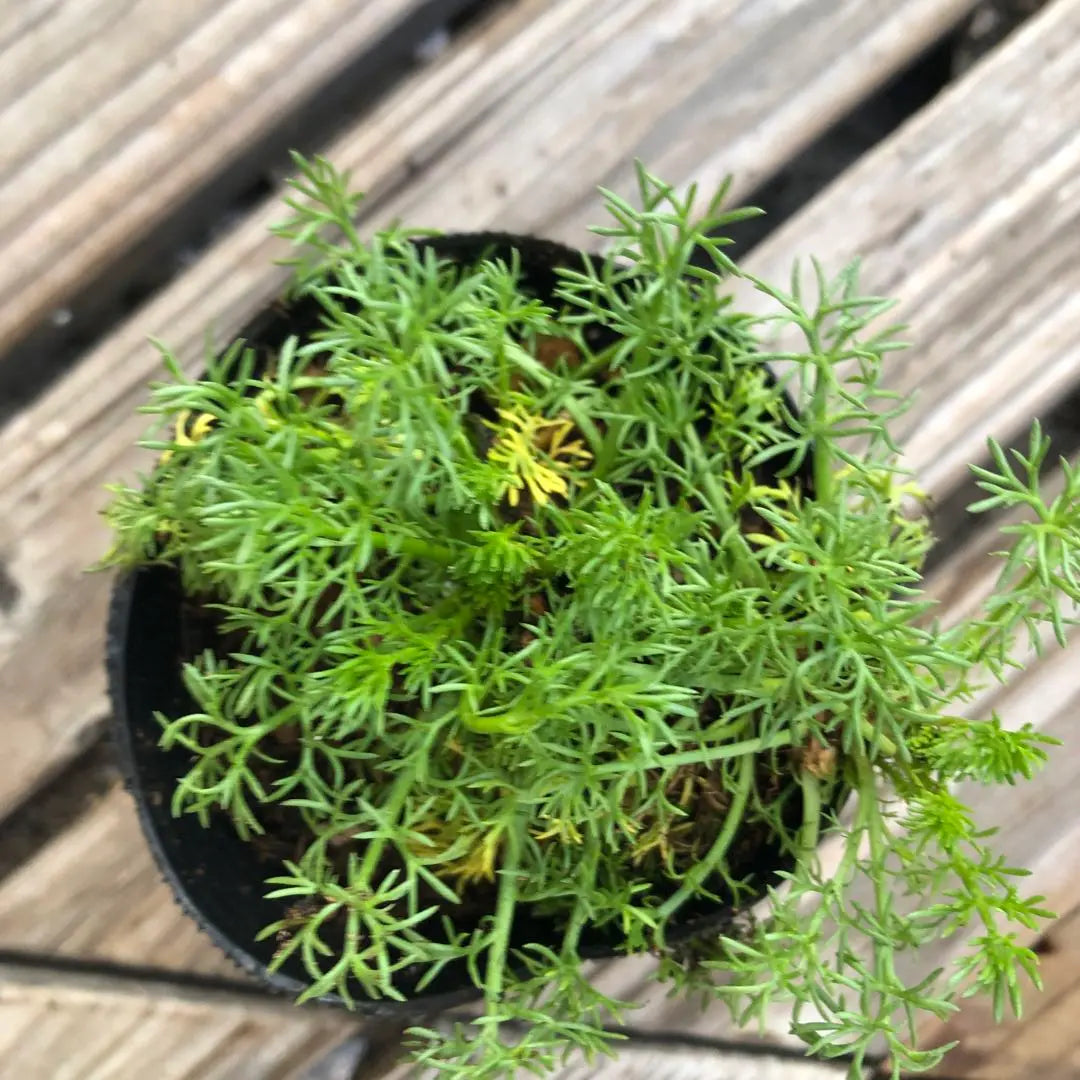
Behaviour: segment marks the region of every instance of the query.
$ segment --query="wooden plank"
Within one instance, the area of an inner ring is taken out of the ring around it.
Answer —
[[[729,11],[717,30],[739,46],[714,60],[706,54],[697,65],[694,50],[688,56],[682,43],[653,54],[651,76],[643,81],[628,73],[620,88],[624,99],[634,105],[618,115],[589,115],[578,139],[558,144],[552,164],[556,177],[581,170],[599,152],[599,184],[627,194],[636,188],[632,160],[640,159],[666,180],[682,187],[693,181],[709,191],[733,174],[739,194],[753,191],[868,94],[868,77],[881,79],[934,42],[972,7],[970,3],[882,5],[855,1],[814,9],[804,4],[777,3],[773,27],[762,28],[760,6],[745,3]],[[597,222],[597,198],[591,190],[564,204],[551,198],[561,186],[557,183],[521,192],[518,226],[578,243],[587,228]],[[670,110],[651,93],[652,81],[674,66],[685,80],[681,105]],[[806,108],[808,101],[815,111],[809,123]],[[767,111],[768,126],[756,122]]]
[[[247,1010],[260,1016],[278,1015],[293,1020],[302,1012],[326,1020],[328,1015],[342,1018],[331,1006],[309,1004],[299,1007],[287,997],[269,994],[255,982],[220,979],[191,978],[191,972],[171,972],[166,969],[124,966],[90,961],[66,962],[62,957],[0,951],[0,981],[18,1001],[51,1001],[65,1006],[92,1004],[115,998],[122,1006],[134,1002],[167,1004],[173,1011],[203,1015],[209,1007],[225,1010]]]
[[[1025,988],[1024,1018],[995,1025],[989,1004],[983,1000],[971,1000],[935,1034],[942,1040],[959,1041],[959,1046],[950,1054],[944,1075],[965,1080],[1013,1080],[1018,1076],[1036,1076],[1043,1080],[1070,1080],[1080,1073],[1080,1031],[1075,1020],[1080,1013],[1080,910],[1076,910],[1057,924],[1042,940],[1040,963],[1044,992]]]
[[[761,276],[783,280],[794,255],[815,253],[836,270],[858,252],[864,252],[864,285],[869,291],[902,297],[902,316],[911,320],[914,349],[897,359],[892,382],[897,388],[933,387],[910,413],[900,437],[930,494],[941,497],[957,484],[968,460],[977,460],[986,431],[1003,436],[1030,419],[1030,411],[1075,382],[1080,370],[1080,270],[1075,262],[1076,208],[1061,200],[1046,173],[1053,173],[1066,193],[1080,189],[1080,98],[1073,92],[1080,75],[1080,2],[1060,0],[844,176],[751,254],[749,268]],[[1080,757],[1065,744],[1036,782],[1003,791],[962,790],[982,820],[1003,825],[998,841],[1007,857],[1034,870],[1030,885],[1060,911],[1080,902],[1080,827]],[[997,708],[1003,716],[1040,721],[1044,730],[1068,740],[1077,708],[1075,669],[1080,641],[1030,667],[1009,688],[980,697],[975,709]],[[700,1012],[651,983],[653,964],[634,957],[607,966],[599,976],[610,993],[642,1003],[630,1020],[635,1027],[709,1035],[732,1030],[726,1010],[719,1006]],[[979,577],[958,588],[947,565],[931,584],[938,594],[970,611],[991,586],[994,569],[984,562]],[[960,581],[989,549],[983,532],[955,566]],[[952,954],[952,948],[920,954],[918,967],[930,970]],[[767,1034],[789,1042],[781,1009]],[[1006,259],[992,257],[1014,243],[1023,249]],[[1044,378],[1043,357],[1054,371],[1052,392]],[[1023,102],[1027,113],[1018,121],[1016,103]]]
[[[968,462],[981,458],[987,433],[1006,439],[1074,387],[1080,374],[1080,262],[1075,257],[1080,214],[1080,8],[1074,0],[1057,0],[899,131],[868,154],[753,253],[752,268],[762,276],[783,280],[795,255],[815,255],[833,270],[860,255],[865,290],[901,299],[892,316],[910,323],[913,348],[892,360],[892,387],[923,395],[918,407],[898,425],[897,434],[926,485],[939,494],[955,487]]]
[[[0,7],[0,59],[10,45],[33,27],[46,19],[62,0],[28,0],[19,4],[8,4]]]
[[[364,220],[369,223],[399,215],[456,228],[498,225],[529,228],[533,192],[553,235],[565,234],[559,214],[577,215],[598,179],[627,162],[635,139],[648,139],[647,150],[678,162],[699,111],[705,119],[700,135],[732,149],[727,164],[737,174],[755,177],[764,159],[776,166],[844,104],[848,105],[909,59],[922,38],[900,36],[908,24],[941,28],[968,6],[967,0],[683,0],[522,0],[452,49],[442,62],[410,80],[379,109],[334,145],[330,154],[372,194]],[[0,618],[0,720],[12,725],[12,752],[0,767],[0,812],[13,804],[73,753],[89,723],[105,709],[99,649],[106,581],[81,573],[107,542],[96,517],[102,484],[145,461],[131,447],[143,425],[134,411],[158,365],[144,341],[150,333],[165,336],[188,365],[197,365],[208,324],[220,343],[281,287],[282,272],[271,264],[283,249],[265,230],[281,213],[271,200],[87,357],[45,397],[0,431],[0,557],[19,597]],[[824,102],[804,89],[804,70],[791,59],[809,32],[825,49],[815,64],[847,72]],[[580,153],[582,98],[588,100],[588,154]],[[744,95],[742,85],[760,78],[761,71],[773,72],[754,95]],[[741,101],[738,112],[717,111],[714,102]],[[853,21],[863,35],[855,41],[843,28]]]
[[[765,1052],[741,1052],[736,1048],[714,1049],[691,1045],[680,1045],[673,1040],[662,1044],[636,1040],[619,1044],[617,1058],[599,1060],[590,1065],[581,1060],[572,1063],[559,1072],[559,1080],[849,1080],[848,1066],[841,1064],[801,1060],[790,1056],[781,1057]],[[384,1071],[362,1072],[358,1080],[418,1080],[417,1071],[404,1062]]]
[[[5,107],[12,103],[49,70],[69,59],[79,48],[99,35],[107,33],[126,15],[132,5],[132,0],[85,0],[81,4],[61,3],[54,0],[4,5],[0,30],[0,86]]]
[[[211,14],[214,4],[209,0],[163,9],[144,0],[90,0],[84,27],[74,5],[63,5],[52,18],[21,37],[4,55],[5,83],[4,109],[0,114],[0,130],[5,138],[3,164],[0,168],[0,237],[5,235],[22,206],[32,211],[55,191],[55,180],[65,177],[49,168],[50,161],[71,161],[64,144],[78,130],[96,140],[98,131],[83,122],[95,113],[164,52],[174,49]],[[35,164],[42,166],[41,187],[26,191],[17,185]],[[90,152],[89,168],[97,164],[97,144],[86,139],[81,145]],[[137,99],[131,98],[129,108],[136,108]]]
[[[763,1055],[751,1055],[732,1052],[672,1045],[635,1048],[623,1045],[616,1059],[586,1065],[584,1061],[559,1072],[560,1080],[848,1080],[849,1074],[846,1066]]]
[[[14,26],[0,61],[3,91],[0,118],[0,352],[139,237],[180,200],[226,166],[252,140],[423,5],[423,0],[312,0],[300,5],[279,0],[199,0],[163,5],[153,0],[94,0],[90,3],[65,3]]]
[[[579,245],[602,215],[597,183],[631,193],[635,187],[633,161],[638,157],[667,180],[680,186],[692,180],[715,188],[729,173],[735,177],[734,197],[750,192],[899,67],[945,31],[973,5],[965,1],[888,3],[836,0],[830,4],[794,1],[670,3],[659,21],[651,5],[619,4],[617,25],[599,25],[595,45],[585,40],[556,60],[543,79],[523,84],[392,203],[392,215],[410,221],[437,213],[439,222],[464,230],[498,224],[509,230],[545,235]],[[592,55],[574,57],[583,44]]]
[[[210,1007],[179,1009],[167,1002],[114,997],[69,1000],[60,986],[50,994],[26,994],[24,987],[0,983],[0,1049],[6,1074],[24,1080],[134,1080],[151,1075],[161,1080],[288,1080],[298,1076],[356,1028],[354,1024],[333,1015],[315,1019],[299,1010],[293,1017],[261,1015],[237,1008]]]
[[[283,999],[244,992],[249,980],[179,910],[142,841],[130,797],[118,786],[72,828],[4,882],[0,897],[0,948],[73,957],[223,977],[228,982],[189,987],[143,971],[128,974],[56,967],[0,956],[0,1056],[9,1075],[46,1080],[119,1080],[154,1075],[163,1080],[215,1078],[269,1080],[294,1076],[357,1030],[358,1020],[344,1013],[320,1008],[297,1008]]]
[[[129,795],[118,786],[70,828],[0,885],[0,948],[22,950],[181,970],[241,979],[239,969],[205,937],[177,906],[144,844]]]

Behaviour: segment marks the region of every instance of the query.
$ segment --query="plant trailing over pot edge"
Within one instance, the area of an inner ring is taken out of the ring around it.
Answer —
[[[1004,679],[1016,651],[1050,623],[1061,642],[1077,583],[1080,478],[1066,466],[1065,492],[1048,502],[1038,484],[1049,443],[1036,424],[1024,455],[990,444],[993,468],[974,470],[986,495],[973,512],[1029,506],[1032,520],[1013,528],[996,588],[980,616],[940,628],[920,584],[930,533],[887,427],[905,407],[880,385],[896,331],[870,332],[889,302],[859,296],[854,267],[829,281],[816,265],[811,299],[796,272],[788,293],[739,272],[718,232],[750,211],[723,212],[724,189],[703,210],[639,169],[641,210],[607,191],[609,253],[595,258],[520,237],[447,237],[393,228],[362,241],[353,224],[358,198],[327,162],[299,159],[291,219],[278,230],[302,248],[284,315],[295,333],[262,350],[237,342],[196,381],[163,349],[170,379],[152,390],[157,466],[134,487],[116,487],[108,515],[118,539],[105,563],[125,567],[128,606],[139,581],[169,628],[145,689],[176,682],[164,697],[129,692],[150,652],[131,648],[112,689],[130,725],[132,701],[156,700],[162,754],[180,764],[171,809],[181,820],[232,827],[266,880],[264,947],[308,998],[330,996],[358,1007],[473,987],[484,1003],[476,1024],[412,1031],[415,1058],[445,1077],[501,1077],[549,1068],[569,1050],[608,1051],[613,1037],[602,1028],[629,1007],[588,985],[583,959],[617,951],[652,951],[675,989],[725,998],[744,1022],[783,998],[793,1002],[792,1029],[821,1055],[851,1054],[853,1076],[874,1045],[889,1052],[895,1073],[936,1065],[945,1049],[915,1049],[919,1016],[948,1014],[960,993],[983,991],[1018,1010],[1020,976],[1037,979],[1034,956],[1011,931],[1050,917],[1016,882],[949,786],[962,779],[1009,785],[1045,760],[1041,734],[956,715],[982,679]],[[922,943],[965,932],[966,948],[950,970],[909,986],[897,958]],[[726,282],[740,274],[776,304],[769,320],[738,313]],[[799,351],[765,352],[768,322],[800,331]],[[825,871],[818,848],[832,837],[836,864]]]

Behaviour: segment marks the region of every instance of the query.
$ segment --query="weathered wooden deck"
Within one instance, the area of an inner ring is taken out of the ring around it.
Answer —
[[[626,188],[635,155],[668,180],[712,184],[732,172],[740,199],[756,192],[831,127],[968,16],[976,0],[342,0],[155,3],[150,0],[22,0],[0,5],[0,562],[0,1076],[79,1080],[277,1080],[303,1076],[359,1028],[349,1016],[281,1006],[248,985],[181,915],[158,878],[101,743],[106,705],[101,657],[107,580],[83,572],[103,550],[102,484],[139,466],[137,406],[158,363],[146,337],[162,336],[190,366],[198,365],[208,332],[221,343],[275,295],[283,280],[267,225],[280,214],[272,182],[290,142],[325,152],[369,193],[362,222],[370,227],[397,217],[450,229],[505,227],[587,244],[584,227],[597,216],[596,183]],[[785,277],[793,257],[816,253],[832,269],[862,254],[867,289],[899,296],[915,347],[894,364],[893,385],[921,393],[902,434],[950,538],[933,583],[948,611],[960,612],[989,586],[975,559],[991,542],[987,535],[956,536],[954,506],[963,501],[966,462],[981,458],[985,434],[1011,439],[1036,415],[1051,415],[1069,453],[1080,449],[1068,406],[1080,383],[1080,0],[1054,0],[865,154],[746,255],[755,273]],[[977,1003],[957,1015],[944,1034],[962,1039],[945,1072],[977,1080],[1080,1075],[1080,755],[1067,741],[1039,781],[1004,793],[967,793],[1064,918],[1043,943],[1048,993],[1032,999],[1027,1022],[994,1030]],[[818,1078],[835,1069],[665,1045],[632,1049],[615,1065],[568,1069],[562,1077]],[[1069,740],[1078,696],[1077,647],[1028,665],[992,705]],[[643,1002],[637,1028],[744,1039],[720,1013],[692,1014],[649,986],[647,961],[618,961],[597,976]]]

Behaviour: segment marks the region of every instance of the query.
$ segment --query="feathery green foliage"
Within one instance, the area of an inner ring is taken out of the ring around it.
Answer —
[[[740,274],[717,237],[746,211],[724,212],[722,189],[702,210],[641,169],[640,210],[607,191],[609,253],[560,270],[554,296],[532,295],[517,257],[460,264],[396,227],[363,241],[351,221],[358,202],[327,162],[301,160],[291,219],[279,230],[300,248],[292,296],[318,302],[322,328],[287,343],[268,367],[239,342],[192,381],[170,354],[149,408],[168,427],[147,442],[160,462],[136,487],[117,487],[108,516],[118,535],[112,564],[170,563],[219,622],[220,641],[184,669],[194,711],[162,718],[162,744],[190,750],[190,769],[175,789],[175,813],[228,814],[245,836],[291,816],[307,837],[305,851],[268,884],[289,912],[265,932],[281,941],[276,963],[298,954],[312,982],[305,996],[400,997],[457,965],[484,995],[477,1024],[414,1032],[416,1059],[450,1079],[542,1074],[571,1050],[610,1052],[609,1025],[627,1006],[588,986],[580,952],[604,933],[627,951],[655,950],[675,987],[724,997],[744,1021],[790,999],[794,1031],[823,1056],[888,1050],[896,1072],[933,1066],[943,1051],[914,1048],[921,1014],[945,1015],[969,989],[991,993],[997,1012],[1019,1005],[1019,978],[1036,978],[1034,956],[1012,932],[1046,918],[951,789],[956,780],[1008,785],[1038,768],[1048,741],[1031,729],[957,715],[982,678],[1003,678],[1016,649],[1048,623],[1061,639],[1078,586],[1080,475],[1067,470],[1065,492],[1048,503],[1038,485],[1048,441],[1036,425],[1026,455],[991,447],[994,467],[975,471],[988,496],[973,511],[1030,507],[1031,522],[1015,527],[994,596],[977,620],[941,630],[920,585],[928,523],[905,505],[911,490],[887,427],[904,406],[881,387],[895,331],[870,332],[889,303],[859,295],[854,267],[832,281],[816,266],[809,292],[797,272],[787,292],[751,278],[802,343],[786,353],[763,351],[767,322],[736,311],[727,281]],[[912,985],[902,974],[902,953],[955,933],[967,942],[953,968]],[[692,942],[675,932],[708,900],[744,913]],[[835,840],[836,865],[820,865],[823,839]],[[767,889],[766,908],[751,919],[747,907]],[[454,917],[471,898],[486,915]]]

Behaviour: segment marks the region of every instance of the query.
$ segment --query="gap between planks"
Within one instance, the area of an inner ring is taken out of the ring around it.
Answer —
[[[431,0],[310,0],[300,5],[280,0],[200,0],[162,5],[155,0],[83,0],[27,21],[0,48],[0,248],[0,353],[139,238],[353,60],[368,52]]]
[[[634,153],[681,183],[697,174],[733,170],[741,192],[773,170],[964,13],[969,0],[787,0],[673,0],[523,0],[453,46],[441,62],[416,76],[329,151],[372,195],[364,220],[369,224],[399,216],[461,228],[500,226],[561,236],[576,232],[579,207],[596,209],[595,182],[623,175]],[[265,230],[282,212],[275,200],[266,204],[86,358],[57,386],[0,432],[0,559],[19,594],[0,621],[0,719],[18,734],[0,771],[0,813],[16,804],[71,756],[91,716],[105,706],[100,656],[106,580],[81,574],[107,543],[96,512],[102,504],[101,485],[146,461],[132,446],[144,427],[134,412],[159,364],[144,339],[162,333],[190,367],[197,366],[208,323],[218,344],[279,290],[283,272],[271,263],[283,248]],[[722,161],[696,149],[702,145],[725,147]]]
[[[0,951],[0,999],[49,1003],[59,1007],[96,1004],[115,999],[120,1007],[137,1003],[163,1003],[177,1013],[206,1014],[208,1010],[236,1011],[267,1017],[274,1015],[291,1020],[306,1017],[333,1025],[344,1018],[330,1006],[296,1006],[289,998],[265,992],[259,985],[224,980],[190,979],[163,969],[132,968],[119,965],[95,966],[91,964],[65,962],[60,958],[6,951]]]
[[[1056,0],[898,131],[867,154],[797,216],[768,237],[751,258],[755,273],[771,280],[786,281],[793,254],[816,255],[834,272],[858,256],[867,290],[902,301],[887,317],[908,323],[915,347],[890,359],[890,386],[916,396],[916,408],[897,424],[896,435],[925,486],[941,497],[962,483],[968,463],[984,456],[986,435],[1007,439],[1076,387],[1080,373],[1080,260],[1075,259],[1080,211],[1080,2]]]
[[[933,136],[941,134],[940,126],[958,125],[962,128],[972,115],[983,117],[977,106],[987,103],[990,88],[989,81],[1007,75],[1015,82],[1020,73],[1016,70],[1022,63],[1013,42],[1000,54],[992,58],[976,74],[979,78],[973,83],[963,84],[928,111],[925,117],[906,128],[886,147],[869,159],[878,161],[878,168],[895,183],[896,179],[895,163],[897,157],[910,168],[918,164],[920,146],[924,148],[933,144]],[[1062,73],[1060,58],[1056,65],[1048,62],[1041,67],[1035,61],[1044,54],[1034,54],[1029,62],[1036,65],[1033,73],[1029,67],[1024,67],[1033,100],[1048,110],[1054,115],[1044,117],[1044,125],[1051,130],[1050,134],[1060,142],[1056,153],[1074,153],[1067,135],[1062,134],[1072,115],[1068,110],[1068,98],[1061,98]],[[1059,4],[1026,32],[1033,41],[1025,42],[1025,46],[1045,47],[1051,33],[1059,36],[1057,40],[1076,41],[1078,28],[1075,5]],[[806,240],[827,241],[830,233],[836,234],[835,228],[827,229],[826,225],[835,220],[838,207],[846,204],[839,202],[831,202],[832,214],[827,214],[820,208],[820,200],[806,217],[801,217],[785,230],[789,235],[789,244],[799,241],[799,247]],[[985,221],[980,222],[982,234],[975,228],[975,238],[984,245],[996,238],[1007,237],[1009,225],[1015,226],[1017,222],[991,200],[990,205],[995,208],[991,215],[995,220],[988,225]],[[1054,329],[1057,334],[1074,334],[1076,330],[1072,309],[1058,307]],[[946,153],[935,165],[940,175],[955,177],[959,161]],[[971,206],[966,207],[967,218],[961,218],[960,224],[970,230],[972,214],[979,221],[978,207],[983,203],[974,198]],[[842,251],[846,245],[859,246],[858,237],[846,234],[838,237],[839,243],[833,242],[833,251]],[[963,230],[958,234],[945,229],[946,242],[950,237],[955,245],[957,235],[967,236],[969,246],[973,242],[971,233]],[[974,318],[986,318],[986,312],[980,307],[973,312],[968,308],[961,307],[959,311]],[[934,250],[934,236],[922,238],[923,255]],[[833,199],[835,190],[845,194],[843,179],[838,186],[828,193],[823,199]],[[1005,346],[1005,355],[1015,360],[1015,354],[1008,351],[1010,343],[1007,339],[1002,343],[997,343],[997,347]],[[994,294],[989,294],[981,299],[986,308],[993,307]],[[862,183],[872,186],[876,173],[872,172],[869,176],[862,174]],[[1035,198],[1039,193],[1037,188],[1028,187],[1025,195],[1027,199]],[[1010,310],[997,309],[1000,319],[1008,322]],[[1036,263],[1035,268],[1041,274],[1047,273],[1047,263]],[[906,230],[901,230],[893,242],[899,243],[907,237]],[[1008,140],[1002,137],[1003,133],[998,131],[998,149],[1002,143],[1008,148]],[[1027,207],[1012,205],[1010,212],[1014,215]],[[901,293],[905,288],[903,275],[896,280]],[[754,267],[760,272],[759,262],[764,262],[765,256],[759,254]],[[938,351],[948,356],[948,350],[938,341]],[[1041,96],[1041,92],[1056,90],[1057,96]],[[823,244],[815,243],[811,249],[821,252]],[[986,191],[981,187],[974,195],[985,197]],[[901,276],[904,266],[915,265],[917,271],[919,264],[910,262],[901,265]],[[921,186],[911,198],[914,204],[915,194],[926,192]],[[858,222],[865,223],[865,213],[858,215]],[[1033,692],[1036,698],[1043,696],[1037,687]],[[795,225],[801,223],[802,227],[797,231],[791,232]],[[895,187],[892,192],[894,201],[898,201]],[[913,229],[918,225],[916,221],[906,228]],[[908,237],[908,250],[914,245]],[[970,90],[961,92],[965,86],[971,86]],[[872,238],[876,233],[872,230],[868,235]],[[1061,227],[1060,217],[1057,221],[1057,228]],[[880,198],[884,200],[888,197],[883,193]],[[1022,222],[1025,218],[1021,215],[1017,218]],[[923,288],[929,287],[924,279]],[[1054,102],[1054,108],[1050,109],[1050,102]],[[961,153],[960,160],[967,160]],[[873,258],[868,268],[873,267]],[[1074,177],[1074,171],[1067,174]],[[887,185],[881,190],[888,191]],[[845,217],[845,225],[850,224]],[[966,245],[960,244],[962,251]],[[1047,859],[1054,861],[1048,854]]]

